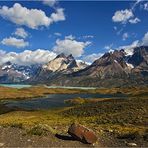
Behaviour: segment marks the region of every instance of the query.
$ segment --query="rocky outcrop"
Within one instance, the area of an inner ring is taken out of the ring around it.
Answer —
[[[144,46],[140,46],[142,47],[137,47],[129,50],[129,49],[116,50],[112,52],[108,52],[106,53],[95,61],[89,66],[84,69],[72,73],[63,77],[58,78],[55,80],[51,80],[48,85],[54,85],[75,86],[82,86],[103,87],[120,87],[135,86],[139,86],[148,85],[148,47]]]
[[[83,126],[79,124],[74,123],[69,127],[68,132],[69,134],[76,139],[84,143],[92,144],[96,142],[97,141],[97,137],[95,133],[91,130],[86,127]]]
[[[76,61],[74,57],[70,54],[71,55],[67,56],[66,55],[62,53],[60,54],[54,59],[50,61],[46,64],[45,63],[42,67],[34,77],[29,80],[33,82],[37,83],[35,82],[42,83],[48,83],[52,80],[56,80],[55,79],[63,77],[65,75],[70,74],[74,72],[81,70],[79,69],[84,69],[86,66],[86,64],[85,64],[81,62],[81,63]]]
[[[27,80],[31,77],[34,76],[39,69],[40,65],[36,64],[32,65],[28,66],[30,65],[20,65],[12,63],[8,61],[9,62],[3,63],[5,64],[0,65],[0,83],[19,83]]]

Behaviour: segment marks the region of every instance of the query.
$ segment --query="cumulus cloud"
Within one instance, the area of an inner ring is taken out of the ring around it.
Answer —
[[[128,37],[129,39],[129,34],[126,32],[124,34],[123,32],[122,38],[124,42]]]
[[[57,2],[57,0],[43,0],[43,4],[48,5],[46,6],[54,7],[54,6]]]
[[[132,44],[121,46],[120,46],[116,49],[128,49],[126,50],[134,48],[138,46],[148,46],[148,31],[147,34],[146,32],[141,40],[136,40],[131,43]]]
[[[90,42],[86,41],[88,42],[83,42],[77,41],[72,38],[66,38],[63,40],[56,40],[56,44],[53,48],[53,51],[58,54],[61,53],[65,53],[67,55],[71,54],[76,57],[80,57],[84,52],[84,48],[88,46],[89,44],[90,46]]]
[[[9,61],[13,63],[15,63],[21,65],[29,65],[38,63],[39,64],[43,64],[48,62],[56,57],[56,54],[55,53],[48,50],[40,49],[38,49],[34,51],[28,50],[26,50],[20,53],[12,52],[8,52],[8,53],[2,50],[0,50],[0,64],[1,64],[5,63]]]
[[[127,24],[125,23],[129,22],[132,24],[135,24],[141,21],[140,20],[140,19],[136,17],[135,19],[134,16],[134,15],[131,9],[127,9],[123,10],[119,10],[115,12],[113,17],[112,18],[113,23],[114,22],[118,22],[123,24]]]
[[[30,28],[35,29],[36,29],[40,26],[44,26],[48,27],[50,25],[55,22],[62,21],[64,21],[65,20],[64,9],[60,8],[56,9],[56,12],[51,14],[51,16],[50,17],[46,16],[45,12],[41,10],[35,9],[29,9],[25,7],[18,3],[16,3],[13,5],[14,6],[10,8],[6,6],[4,6],[1,8],[0,9],[0,16],[4,17],[3,18],[8,20],[18,25],[24,25]]]
[[[142,45],[148,46],[148,32],[146,33],[145,34],[142,40]]]
[[[120,10],[116,11],[113,17],[112,18],[113,21],[116,22],[120,22],[124,23],[128,21],[128,20],[134,16],[131,10],[127,9],[123,10]]]
[[[23,39],[19,39],[12,37],[8,37],[10,38],[5,38],[0,42],[4,45],[13,46],[19,48],[23,48],[29,45],[29,43],[24,41]]]
[[[94,54],[87,55],[82,58],[82,60],[88,63],[91,63],[100,58],[103,54],[104,53],[92,53]]]
[[[57,10],[56,8],[56,13],[52,13],[50,18],[52,21],[53,22],[64,21],[65,20],[64,9],[62,8],[58,8]]]
[[[136,17],[137,18],[131,19],[128,21],[132,24],[135,24],[141,21],[140,19]]]
[[[134,48],[138,46],[140,46],[140,42],[141,41],[137,40],[133,42],[129,45],[121,46],[117,48],[119,49],[129,49]]]
[[[15,32],[14,31],[14,35],[15,35],[22,38],[26,38],[28,35],[28,33],[22,28],[17,28]]]

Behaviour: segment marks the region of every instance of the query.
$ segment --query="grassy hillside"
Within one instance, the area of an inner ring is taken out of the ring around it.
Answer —
[[[34,87],[18,89],[16,88],[0,87],[0,100],[5,99],[25,99],[46,96],[44,95],[51,94],[65,94],[82,93],[92,93],[109,94],[125,94],[133,96],[140,95],[148,95],[148,88],[146,87],[138,88],[140,87],[122,88],[109,88],[111,89],[104,88],[88,90],[77,89],[73,89],[57,88],[48,88],[41,86],[34,86]]]
[[[24,111],[17,109],[12,111],[4,106],[0,105],[0,126],[8,126],[21,128],[26,129],[27,133],[38,134],[44,133],[44,131],[50,130],[50,132],[57,133],[66,133],[68,128],[70,124],[74,122],[78,122],[92,129],[97,133],[102,136],[106,135],[106,133],[110,134],[118,139],[139,139],[145,142],[148,142],[148,105],[147,88],[136,88],[120,89],[116,88],[111,90],[106,89],[96,90],[90,90],[86,92],[97,93],[95,92],[104,93],[112,93],[116,94],[121,93],[130,95],[125,99],[93,99],[87,100],[84,98],[78,98],[71,100],[65,101],[73,105],[70,107],[62,108],[46,110],[32,111]],[[61,89],[50,89],[40,88],[30,88],[18,90],[16,89],[12,89],[12,92],[7,88],[2,89],[10,93],[14,92],[14,96],[17,91],[23,92],[30,92],[30,94],[36,93],[40,90],[40,92],[44,95],[47,93],[58,93],[65,92]],[[80,93],[84,91],[78,90],[65,90],[66,93]],[[42,131],[42,127],[44,127]]]

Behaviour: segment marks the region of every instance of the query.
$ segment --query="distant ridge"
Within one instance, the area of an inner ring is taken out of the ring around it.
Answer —
[[[80,86],[103,87],[118,87],[135,86],[139,85],[143,86],[148,85],[148,46],[142,46],[138,47],[118,50],[111,52],[106,52],[103,56],[94,61],[90,66],[85,63],[80,61],[75,60],[75,59],[71,54],[67,56],[63,53],[59,54],[56,58],[43,65],[21,66],[8,62],[0,66],[0,83],[4,82],[5,83],[16,83],[16,82],[20,83],[41,84],[53,85],[62,86]]]
[[[55,78],[57,79],[50,79],[49,81],[43,82],[49,84],[47,85],[52,85],[73,86],[85,86],[106,87],[122,87],[131,86],[144,85],[148,85],[148,47],[146,46],[140,46],[142,47],[138,47],[132,48],[127,50],[127,49],[116,50],[113,52],[108,52],[106,53],[95,61],[89,66],[85,68],[75,72],[73,72],[69,74],[57,77]]]

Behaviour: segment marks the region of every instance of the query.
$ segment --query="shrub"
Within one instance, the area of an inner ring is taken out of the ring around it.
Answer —
[[[27,134],[34,135],[38,135],[39,136],[43,135],[47,135],[47,130],[46,130],[39,126],[36,126],[32,128],[27,132]]]

